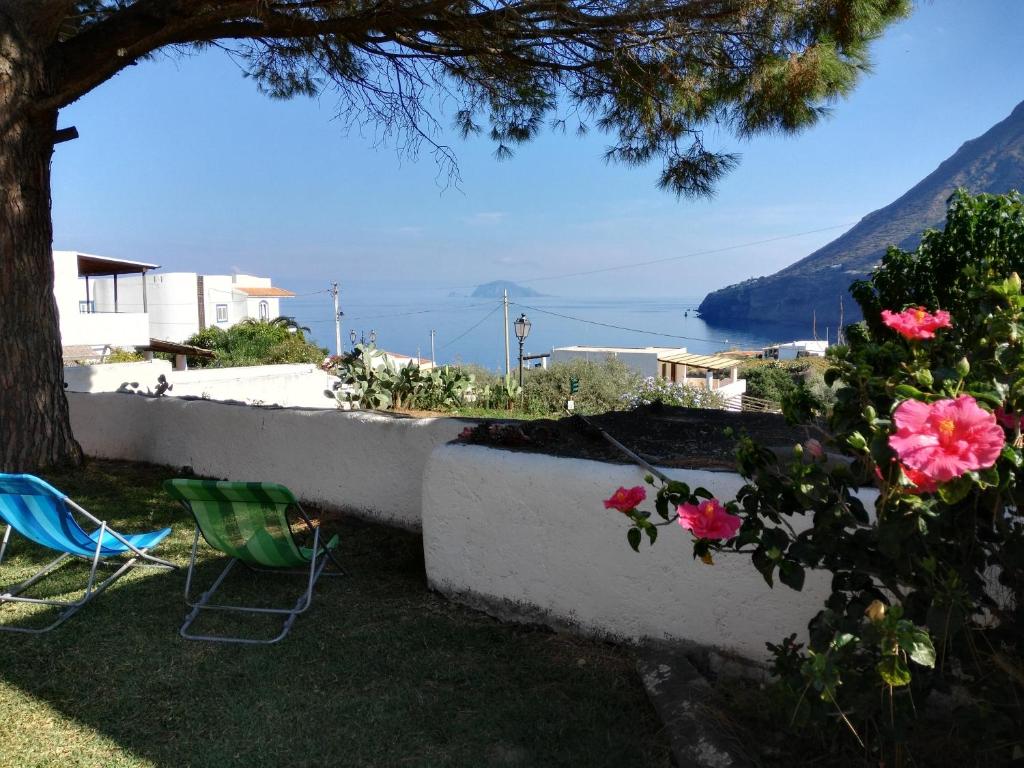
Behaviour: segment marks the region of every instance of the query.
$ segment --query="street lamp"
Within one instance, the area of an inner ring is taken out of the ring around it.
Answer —
[[[524,342],[529,334],[531,327],[531,322],[523,312],[514,324],[514,331],[519,343],[519,378],[520,388],[523,384],[523,352]]]
[[[375,330],[371,329],[369,336],[370,345],[375,345],[377,336]],[[350,332],[350,338],[351,342],[355,347],[357,335],[355,329],[351,329]],[[366,337],[365,332],[361,331],[359,335],[360,344],[365,345],[367,340]]]

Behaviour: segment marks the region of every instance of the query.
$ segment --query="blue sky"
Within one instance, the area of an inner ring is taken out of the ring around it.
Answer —
[[[418,286],[459,290],[496,278],[535,278],[716,249],[856,222],[860,217],[894,200],[961,145],[1003,119],[1024,96],[1020,72],[1020,30],[1024,28],[1024,2],[1017,0],[930,0],[874,46],[874,72],[820,125],[795,137],[762,137],[741,143],[726,133],[710,136],[712,146],[742,152],[741,166],[724,180],[714,201],[679,201],[655,187],[659,163],[643,169],[606,165],[601,158],[608,139],[595,132],[584,138],[548,133],[517,151],[513,160],[497,162],[487,139],[446,137],[457,152],[462,180],[458,190],[438,185],[438,168],[428,154],[413,163],[387,147],[376,147],[373,131],[349,130],[335,118],[335,97],[276,101],[263,97],[224,54],[214,51],[188,57],[166,57],[132,67],[64,111],[59,124],[77,126],[82,138],[56,147],[53,198],[55,247],[154,261],[168,271],[270,273],[280,285],[305,289],[337,279],[346,284],[388,282],[410,292]],[[534,283],[539,290],[566,295],[697,296],[728,283],[775,271],[838,236],[839,229],[645,268]]]

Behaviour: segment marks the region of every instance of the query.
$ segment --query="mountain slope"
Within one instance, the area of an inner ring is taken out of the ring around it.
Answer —
[[[925,229],[941,226],[944,220],[947,200],[955,189],[963,187],[974,193],[1003,193],[1013,189],[1024,189],[1024,105],[1022,101],[1008,117],[981,136],[965,143],[933,172],[893,203],[869,214],[843,235],[792,265],[770,276],[749,280],[709,293],[698,308],[703,319],[713,321],[807,321],[814,312],[819,322],[835,323],[839,318],[841,296],[845,307],[845,322],[859,318],[859,311],[848,292],[850,283],[866,276],[893,243],[904,249],[915,249]]]

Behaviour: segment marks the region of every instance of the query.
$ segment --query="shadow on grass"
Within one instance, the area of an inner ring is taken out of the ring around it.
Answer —
[[[312,605],[281,644],[259,647],[188,642],[176,634],[186,611],[182,596],[184,572],[136,570],[55,631],[43,636],[0,635],[0,710],[19,727],[7,730],[1,765],[203,766],[406,766],[667,766],[667,746],[626,653],[614,647],[501,623],[446,602],[426,590],[419,536],[346,519],[328,519],[324,532],[341,534],[341,554],[351,576],[320,579]],[[184,565],[191,540],[191,524],[159,488],[172,469],[95,461],[83,471],[47,478],[118,529],[129,533],[169,524],[175,531],[156,554]],[[304,586],[303,579],[235,571],[226,584],[225,599],[284,605],[292,603]],[[218,616],[197,620],[196,631],[230,631],[269,635],[280,625],[277,619]],[[0,564],[0,582],[21,578],[46,555],[22,540],[15,543],[11,566]],[[206,586],[225,562],[206,549],[198,583]],[[84,582],[80,568],[60,575],[54,593]],[[18,609],[0,612],[2,622],[53,609]]]

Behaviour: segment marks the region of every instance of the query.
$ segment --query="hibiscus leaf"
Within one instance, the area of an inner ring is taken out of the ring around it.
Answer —
[[[658,533],[658,529],[652,525],[644,529],[649,539],[651,546],[655,543]]]
[[[752,562],[754,566],[762,575],[770,587],[774,587],[773,578],[773,571],[776,563],[769,557],[766,551],[763,547],[758,547],[752,554]]]
[[[633,550],[638,552],[641,541],[641,533],[639,528],[633,527],[627,531],[627,538],[629,543]]]
[[[943,502],[947,504],[955,504],[963,500],[970,492],[973,484],[969,477],[960,477],[939,487],[938,493]]]
[[[934,668],[936,660],[936,653],[931,639],[928,633],[921,629],[915,628],[904,641],[905,648],[911,660],[920,665],[925,667]]]
[[[895,687],[900,687],[909,684],[911,680],[911,676],[910,671],[906,664],[899,656],[892,654],[884,657],[875,668],[886,684]]]
[[[908,384],[902,384],[895,387],[894,394],[898,397],[904,399],[927,400],[926,395],[919,389]]]
[[[703,487],[698,487],[693,490],[693,496],[700,497],[707,499],[713,499],[714,495],[710,491]]]
[[[669,506],[667,497],[663,496],[659,494],[655,502],[655,508],[657,512],[663,519],[667,521],[669,517]]]
[[[782,583],[797,591],[801,591],[805,581],[805,569],[792,560],[783,560],[780,565],[779,570],[779,578]]]
[[[1024,463],[1024,459],[1022,459],[1021,451],[1008,444],[1003,447],[1001,454],[1001,457],[1011,462],[1015,467],[1020,468]]]

